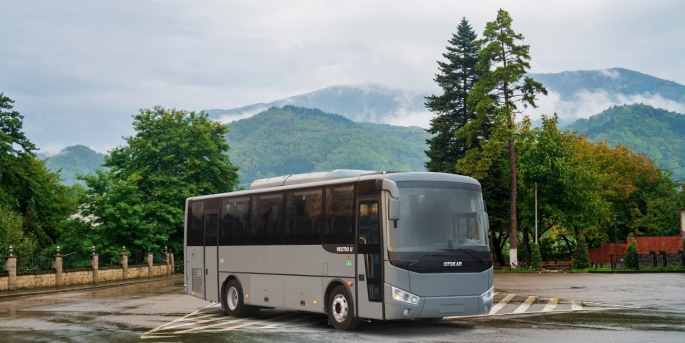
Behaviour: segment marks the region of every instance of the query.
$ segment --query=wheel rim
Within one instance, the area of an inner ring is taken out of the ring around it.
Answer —
[[[238,304],[238,292],[236,288],[231,286],[228,290],[227,295],[227,303],[228,307],[230,310],[234,310],[237,308]]]
[[[348,313],[348,303],[345,297],[341,294],[337,294],[334,298],[332,305],[332,314],[336,321],[340,323],[344,322],[347,317]]]

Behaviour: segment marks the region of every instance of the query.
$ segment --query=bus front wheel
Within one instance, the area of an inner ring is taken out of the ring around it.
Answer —
[[[233,279],[227,283],[223,297],[222,304],[227,314],[231,316],[236,316],[240,317],[254,314],[260,309],[255,309],[248,305],[244,305],[244,295],[240,284],[237,280]]]
[[[350,295],[347,289],[344,286],[340,285],[335,287],[329,295],[328,308],[328,314],[331,322],[336,329],[344,331],[352,331],[357,327],[360,321],[355,315],[353,303]]]

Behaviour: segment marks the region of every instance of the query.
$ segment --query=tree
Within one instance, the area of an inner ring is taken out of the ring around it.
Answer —
[[[632,234],[627,237],[629,243],[626,249],[625,262],[625,268],[637,268],[639,262],[638,259],[638,250],[637,241],[634,239]]]
[[[34,144],[30,142],[22,130],[23,124],[23,116],[18,112],[13,110],[13,100],[0,92],[0,205],[4,218],[3,223],[10,223],[2,229],[13,233],[7,237],[19,237],[27,242],[34,242],[24,246],[39,249],[45,249],[52,245],[59,235],[63,227],[64,222],[74,210],[76,205],[68,195],[68,188],[60,184],[60,175],[45,168],[45,163],[37,158],[34,152],[36,148]],[[23,234],[18,236],[17,227],[20,227]]]
[[[590,262],[588,254],[588,250],[587,245],[584,238],[582,236],[578,241],[575,251],[573,255],[573,267],[577,269],[586,269],[590,267]]]
[[[531,268],[536,270],[541,268],[541,263],[542,259],[540,249],[540,245],[539,247],[538,243],[533,243],[531,246]]]
[[[457,130],[475,118],[475,111],[467,102],[469,95],[480,75],[476,68],[482,43],[478,40],[475,32],[467,20],[463,17],[457,28],[457,33],[448,41],[447,52],[442,54],[448,62],[438,61],[440,73],[435,76],[434,80],[442,89],[442,94],[426,97],[426,107],[436,115],[431,121],[430,127],[426,131],[435,136],[426,140],[429,148],[426,153],[430,160],[426,162],[426,167],[429,171],[449,173],[455,173],[455,168],[457,161],[465,156],[466,151],[478,145],[476,139],[466,145],[466,140],[458,138],[455,134]]]
[[[232,164],[226,152],[230,149],[223,136],[229,131],[226,125],[209,120],[208,114],[156,107],[152,109],[142,109],[139,114],[133,116],[136,135],[124,138],[129,145],[113,149],[104,161],[110,171],[100,171],[94,176],[83,177],[88,187],[89,198],[84,215],[94,215],[98,240],[111,245],[125,245],[134,249],[160,248],[164,245],[169,245],[176,251],[181,251],[183,246],[184,209],[186,197],[234,191],[238,182],[237,167]]]
[[[510,197],[510,262],[514,268],[517,264],[517,184],[515,138],[515,115],[529,106],[536,107],[535,100],[538,94],[547,94],[547,90],[538,82],[529,77],[524,77],[530,66],[529,62],[530,58],[528,45],[518,45],[517,42],[524,39],[523,35],[517,33],[511,28],[512,20],[507,12],[500,8],[495,21],[487,23],[484,33],[485,47],[481,50],[477,69],[483,73],[474,86],[467,101],[476,109],[476,119],[468,123],[457,132],[458,137],[464,138],[468,144],[476,140],[483,124],[489,122],[492,126],[488,141],[480,147],[467,151],[465,158],[458,162],[456,169],[479,179],[483,177],[492,163],[493,158],[500,155],[502,150],[508,150],[511,186]]]

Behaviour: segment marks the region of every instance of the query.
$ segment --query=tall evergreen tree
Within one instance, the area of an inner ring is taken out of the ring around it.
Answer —
[[[495,21],[487,23],[483,34],[485,45],[480,53],[480,58],[477,68],[483,73],[474,86],[467,102],[476,108],[476,119],[469,122],[457,132],[458,136],[470,143],[480,137],[482,124],[490,122],[492,126],[487,141],[479,147],[469,150],[464,159],[459,160],[457,170],[481,179],[485,176],[494,159],[501,156],[501,151],[508,149],[510,173],[510,260],[512,267],[517,267],[517,188],[516,155],[514,143],[515,125],[515,115],[528,106],[536,107],[535,100],[538,93],[547,94],[547,90],[541,84],[528,77],[524,77],[530,67],[529,46],[516,44],[525,38],[511,28],[512,20],[508,13],[500,8]]]
[[[436,115],[431,121],[430,128],[426,131],[435,136],[426,140],[429,147],[426,153],[430,159],[426,164],[426,168],[430,171],[450,173],[455,173],[455,167],[457,160],[464,157],[467,150],[473,147],[477,143],[466,144],[465,140],[456,137],[455,132],[469,121],[475,118],[474,110],[467,103],[468,96],[480,75],[476,69],[482,44],[477,38],[477,35],[467,20],[463,17],[457,28],[457,33],[448,41],[447,52],[442,54],[447,61],[438,61],[440,73],[435,76],[434,81],[443,89],[443,94],[427,96],[425,106]]]

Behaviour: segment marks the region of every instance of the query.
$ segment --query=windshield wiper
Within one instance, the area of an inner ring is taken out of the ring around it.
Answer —
[[[427,257],[436,256],[448,256],[450,255],[440,254],[426,254],[417,260],[410,263],[407,267],[410,267],[414,265],[427,258]]]

